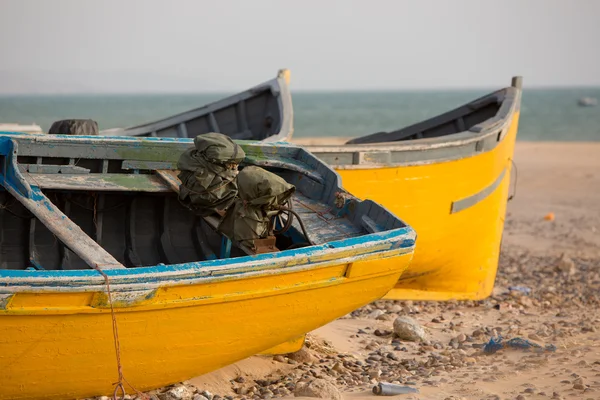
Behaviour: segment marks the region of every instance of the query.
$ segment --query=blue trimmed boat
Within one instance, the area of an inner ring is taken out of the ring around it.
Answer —
[[[296,186],[291,202],[297,218],[271,242],[248,246],[233,242],[216,230],[216,217],[197,217],[177,202],[172,174],[181,153],[193,145],[192,139],[35,135],[0,132],[0,273],[0,399],[55,398],[77,398],[111,394],[115,389],[148,390],[200,375],[296,338],[386,294],[393,287],[412,259],[416,236],[413,230],[383,207],[369,200],[360,201],[342,188],[339,175],[307,151],[292,144],[239,142],[247,155],[240,167],[260,166]]]

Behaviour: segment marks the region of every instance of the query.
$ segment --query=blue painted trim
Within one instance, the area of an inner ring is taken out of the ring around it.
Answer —
[[[109,277],[121,277],[134,278],[138,277],[143,280],[146,274],[182,273],[186,272],[193,273],[201,272],[207,268],[228,266],[234,268],[250,262],[259,263],[253,267],[259,271],[263,266],[277,264],[280,260],[291,256],[298,257],[304,256],[308,257],[320,251],[325,251],[329,249],[343,249],[357,245],[372,244],[374,247],[377,242],[387,241],[392,243],[390,249],[410,248],[415,246],[415,240],[411,238],[417,235],[411,227],[404,227],[398,229],[356,237],[328,243],[323,245],[313,246],[273,253],[269,253],[225,259],[220,259],[187,263],[123,269],[116,269],[104,270]],[[87,278],[99,276],[98,272],[91,269],[85,270],[44,270],[38,271],[16,270],[0,270],[0,278],[41,278],[50,280],[54,278]],[[383,251],[379,250],[365,251],[364,255]],[[7,286],[0,282],[0,287]]]
[[[17,166],[16,157],[18,146],[14,140],[6,137],[0,137],[0,155],[3,159],[2,165],[0,165],[0,185],[4,187],[10,186],[13,190],[23,197],[27,198],[31,198],[32,194],[32,190],[29,184],[25,180],[21,174]]]

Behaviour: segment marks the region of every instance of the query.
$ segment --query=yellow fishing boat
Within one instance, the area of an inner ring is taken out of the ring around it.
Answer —
[[[491,294],[496,276],[511,175],[513,154],[520,112],[522,81],[520,77],[514,77],[511,86],[492,93],[454,110],[425,121],[394,132],[383,132],[351,140],[344,145],[306,146],[312,153],[332,166],[341,175],[345,188],[360,198],[369,198],[382,204],[397,215],[402,215],[419,234],[419,243],[412,263],[386,298],[404,300],[484,299]]]
[[[69,399],[113,394],[115,381],[132,394],[133,388],[143,391],[189,379],[300,337],[305,333],[387,294],[412,260],[416,232],[384,208],[369,200],[361,201],[342,189],[339,175],[307,151],[294,145],[239,142],[245,153],[240,175],[248,168],[260,166],[296,188],[282,214],[276,215],[275,236],[242,243],[222,234],[214,216],[199,217],[176,201],[173,173],[180,155],[195,144],[189,139],[48,135],[0,134],[0,256],[0,399]]]

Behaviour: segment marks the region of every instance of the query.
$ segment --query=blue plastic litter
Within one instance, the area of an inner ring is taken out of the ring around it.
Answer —
[[[489,342],[484,346],[483,351],[488,354],[492,354],[504,348],[514,348],[528,350],[526,351],[533,350],[539,352],[547,351],[552,352],[556,351],[556,347],[552,344],[544,346],[537,344],[525,339],[521,338],[513,338],[505,342],[502,342],[502,337],[500,335],[497,339],[492,337]]]

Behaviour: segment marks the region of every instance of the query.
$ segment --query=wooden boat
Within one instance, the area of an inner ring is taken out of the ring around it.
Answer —
[[[307,151],[292,144],[240,142],[247,156],[241,166],[260,165],[296,186],[292,208],[300,215],[313,245],[298,247],[298,242],[307,241],[296,218],[288,232],[277,237],[276,246],[265,253],[237,245],[215,231],[214,217],[197,218],[179,204],[173,190],[172,171],[181,153],[193,145],[192,139],[43,135],[0,133],[0,265],[0,399],[75,398],[112,394],[114,382],[126,382],[141,391],[197,376],[291,340],[386,294],[394,286],[412,258],[416,233],[383,207],[369,200],[361,201],[342,189],[339,175]],[[121,365],[124,381],[119,375],[117,365]]]
[[[191,110],[153,122],[128,128],[111,129],[100,131],[100,135],[120,136],[165,137],[193,138],[200,134],[215,132],[226,134],[234,139],[245,140],[258,140],[268,142],[272,142],[291,139],[293,132],[293,115],[291,95],[289,88],[290,70],[283,69],[279,71],[277,77],[247,90],[196,109]]]
[[[312,153],[333,167],[342,177],[345,188],[360,198],[369,198],[382,204],[395,214],[403,216],[419,235],[419,243],[412,263],[386,298],[423,300],[482,299],[490,295],[495,281],[511,175],[513,154],[520,112],[521,92],[521,77],[514,77],[511,86],[492,93],[456,109],[414,125],[392,132],[382,132],[355,139],[342,146],[306,146]]]

